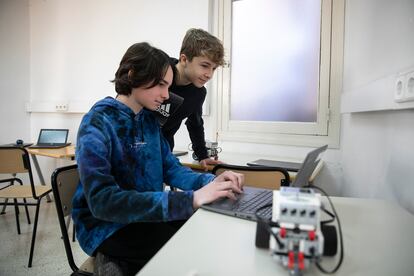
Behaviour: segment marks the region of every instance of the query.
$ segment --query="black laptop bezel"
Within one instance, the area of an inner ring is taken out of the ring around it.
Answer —
[[[67,145],[68,135],[69,129],[40,129],[38,138],[37,142],[35,146],[58,146]],[[41,135],[43,131],[64,131],[66,132],[65,141],[64,143],[39,143]]]

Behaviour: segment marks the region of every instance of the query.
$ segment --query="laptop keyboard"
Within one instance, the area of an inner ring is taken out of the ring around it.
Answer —
[[[268,207],[266,208],[265,208],[261,210],[257,213],[260,217],[267,219],[271,219],[272,217],[272,207]]]
[[[242,198],[234,207],[232,211],[245,212],[254,214],[258,208],[267,204],[272,203],[273,193],[273,192],[269,190],[265,190],[255,194],[247,199]],[[264,217],[270,218],[272,214],[272,207],[267,207],[269,208],[265,208],[259,212],[259,216],[260,215]]]

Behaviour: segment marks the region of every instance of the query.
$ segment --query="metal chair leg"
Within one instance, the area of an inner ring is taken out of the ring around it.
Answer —
[[[19,212],[18,203],[16,198],[12,199],[14,200],[15,211],[16,223],[17,227],[17,231],[19,235],[21,234],[19,220]]]
[[[28,224],[31,224],[31,222],[28,209],[27,202],[25,198],[23,198],[23,200],[25,204],[26,217],[27,217]]]
[[[76,232],[75,224],[73,222],[73,226],[72,241],[75,242],[76,240],[76,234],[75,236]]]
[[[4,202],[4,204],[2,210],[0,214],[5,214],[6,206],[7,208],[8,198],[6,198]]]
[[[0,214],[5,214],[6,209],[9,198],[6,198],[4,202],[4,204],[2,210]],[[13,173],[12,176],[15,177],[16,177],[16,173]],[[14,182],[14,181],[13,179],[11,182],[12,186]],[[18,182],[22,185],[21,179],[20,182],[18,179]]]
[[[32,267],[32,263],[34,248],[35,244],[36,234],[37,228],[40,203],[42,198],[39,198],[37,201],[36,208],[35,219],[33,229],[31,245],[29,257],[28,267]]]

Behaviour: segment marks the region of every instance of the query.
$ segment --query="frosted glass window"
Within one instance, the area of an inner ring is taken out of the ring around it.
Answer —
[[[321,2],[316,0],[244,0],[232,2],[231,69],[230,92],[230,120],[243,121],[317,122],[319,79],[320,49],[321,14]]]

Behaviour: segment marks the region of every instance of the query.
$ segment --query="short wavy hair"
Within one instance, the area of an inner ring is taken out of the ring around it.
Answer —
[[[212,35],[206,31],[202,29],[191,28],[187,31],[182,43],[180,54],[185,54],[187,58],[191,61],[195,57],[199,57],[201,56],[206,57],[219,66],[222,66],[224,63],[224,50],[222,42],[216,37]]]
[[[134,44],[128,48],[121,61],[118,69],[115,74],[115,79],[110,82],[115,83],[115,89],[118,94],[127,95],[127,96],[131,94],[133,88],[143,87],[150,88],[155,86],[163,80],[169,67],[171,67],[175,77],[176,73],[176,68],[171,63],[169,56],[161,50],[152,46],[145,42],[143,42]]]

